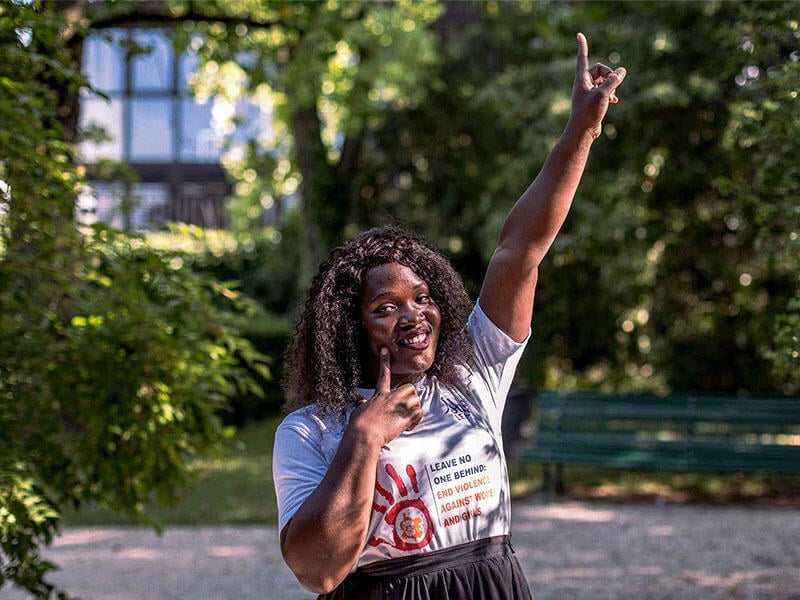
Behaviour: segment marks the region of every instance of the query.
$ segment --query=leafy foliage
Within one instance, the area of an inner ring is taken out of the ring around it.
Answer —
[[[580,29],[588,35],[591,60],[626,66],[631,75],[619,91],[623,102],[611,108],[568,221],[540,271],[533,341],[520,371],[529,382],[550,387],[598,387],[617,390],[704,390],[789,392],[796,390],[797,350],[794,334],[797,286],[796,152],[797,128],[796,73],[798,45],[796,3],[490,3],[472,4],[471,24],[446,34],[441,65],[424,105],[397,113],[368,141],[359,178],[361,211],[356,211],[358,228],[392,217],[423,232],[451,256],[475,293],[505,214],[535,174],[567,120],[575,51],[574,32]]]
[[[14,581],[42,598],[52,594],[38,547],[53,539],[62,506],[97,501],[146,519],[141,506],[153,496],[169,499],[190,474],[188,458],[215,446],[224,430],[217,414],[231,392],[257,394],[269,373],[262,357],[241,333],[274,351],[286,324],[259,311],[244,296],[256,297],[273,312],[290,315],[310,272],[325,249],[367,226],[391,220],[418,230],[450,256],[475,294],[504,215],[538,169],[567,119],[577,29],[588,34],[591,59],[627,67],[630,74],[597,142],[569,221],[541,269],[534,337],[521,372],[530,383],[567,388],[796,392],[800,387],[800,237],[797,86],[800,45],[796,2],[451,3],[448,19],[434,2],[171,2],[64,3],[57,13],[46,3],[0,3],[0,178],[13,187],[0,198],[0,444],[0,583]],[[225,161],[235,186],[234,219],[238,236],[222,253],[186,254],[98,228],[84,236],[70,219],[83,172],[74,166],[75,98],[81,85],[78,44],[85,24],[134,22],[150,9],[149,19],[176,24],[176,44],[195,48],[201,64],[194,93],[211,96],[231,128],[245,119],[239,109],[248,103],[271,109],[276,120]],[[262,231],[262,210],[280,205],[283,219],[276,229]]]
[[[588,33],[592,58],[613,65],[624,64],[631,73],[596,145],[572,214],[541,270],[534,339],[522,367],[523,376],[534,385],[641,390],[796,391],[797,242],[796,171],[790,158],[797,149],[796,95],[797,37],[796,3],[595,2],[591,3],[453,3],[439,22],[437,8],[427,4],[315,3],[256,2],[233,6],[205,3],[199,27],[207,38],[198,50],[204,62],[197,81],[198,94],[215,94],[232,105],[244,97],[274,107],[275,127],[226,164],[236,183],[237,226],[247,230],[265,207],[279,202],[296,221],[298,236],[279,241],[279,252],[300,266],[293,286],[280,277],[268,293],[274,306],[293,306],[320,252],[363,228],[393,220],[421,232],[450,256],[475,295],[507,209],[531,180],[567,120],[577,29]],[[254,26],[213,20],[247,15]],[[432,45],[432,31],[438,35],[439,53]]]
[[[746,273],[765,300],[764,319],[759,324],[774,338],[764,354],[773,362],[775,379],[783,383],[784,392],[800,391],[800,233],[800,168],[795,158],[800,152],[800,103],[797,83],[800,78],[800,25],[797,18],[797,3],[748,4],[739,31],[741,38],[740,49],[751,56],[737,77],[743,92],[731,106],[731,117],[722,141],[733,159],[730,175],[720,177],[716,182],[720,193],[727,197],[734,196],[740,201],[747,225],[751,230],[753,257]]]
[[[53,540],[63,507],[96,502],[148,522],[143,506],[150,498],[168,502],[192,475],[191,458],[215,449],[226,432],[219,416],[232,392],[262,393],[253,376],[270,377],[264,357],[240,336],[229,315],[251,316],[257,313],[253,304],[215,281],[183,267],[187,258],[182,253],[152,249],[140,239],[99,228],[81,233],[71,219],[82,172],[74,165],[68,125],[69,95],[85,84],[64,41],[65,16],[37,3],[5,3],[0,6],[0,43],[4,58],[0,66],[0,130],[2,179],[12,187],[3,194],[0,266],[0,476],[0,587],[11,581],[40,598],[57,594],[44,577],[54,566],[41,559],[39,548]]]
[[[416,106],[424,99],[427,77],[437,58],[435,39],[426,26],[442,11],[434,1],[383,3],[333,0],[328,2],[284,1],[238,3],[208,2],[195,4],[203,20],[194,31],[194,22],[186,24],[184,44],[198,31],[204,38],[197,51],[202,64],[196,80],[196,92],[201,96],[215,94],[215,103],[229,113],[231,122],[241,117],[236,107],[255,104],[274,116],[270,127],[260,133],[242,150],[230,153],[224,162],[230,173],[239,181],[233,201],[234,224],[239,230],[259,226],[260,207],[285,206],[299,202],[300,282],[308,281],[326,250],[347,234],[345,229],[351,214],[352,180],[365,133],[381,125],[390,107]],[[176,2],[176,13],[190,9],[192,4]]]
[[[258,381],[258,393],[253,393],[241,388],[229,401],[229,411],[223,414],[224,420],[239,426],[249,421],[277,413],[284,401],[283,392],[279,383],[282,376],[282,357],[293,329],[293,310],[303,291],[296,288],[298,256],[296,248],[298,244],[296,226],[286,222],[281,232],[270,226],[259,232],[233,232],[205,230],[183,224],[173,224],[168,232],[151,232],[145,239],[150,247],[183,252],[184,266],[197,273],[212,277],[231,289],[235,289],[237,295],[253,301],[259,309],[232,315],[232,321],[236,328],[260,353],[269,358],[269,378],[262,377],[256,372],[251,373]]]

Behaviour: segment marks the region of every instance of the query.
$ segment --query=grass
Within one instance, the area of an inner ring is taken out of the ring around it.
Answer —
[[[199,474],[195,485],[184,492],[176,505],[167,507],[151,506],[146,512],[162,525],[274,524],[278,519],[271,467],[274,432],[281,417],[275,416],[266,420],[248,425],[238,432],[219,457],[197,462]],[[717,474],[622,471],[592,467],[569,466],[564,468],[564,480],[567,498],[584,500],[694,502],[758,504],[774,504],[800,507],[800,476],[768,474]],[[543,479],[541,465],[513,463],[509,465],[512,497],[517,499],[531,496],[541,490]],[[64,525],[129,524],[131,519],[102,508],[90,507],[64,515]]]
[[[272,477],[272,451],[275,429],[281,418],[276,416],[263,421],[251,424],[238,431],[219,457],[197,461],[198,476],[194,485],[183,492],[178,503],[172,506],[152,506],[147,508],[147,514],[160,524],[171,525],[265,524],[277,522],[277,508]],[[129,524],[133,522],[128,516],[116,514],[102,507],[86,507],[78,512],[71,512],[64,515],[64,525]]]

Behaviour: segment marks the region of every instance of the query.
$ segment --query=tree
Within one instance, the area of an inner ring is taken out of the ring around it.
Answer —
[[[624,102],[611,112],[600,147],[594,153],[573,216],[545,266],[539,293],[538,335],[529,353],[529,376],[540,383],[639,389],[788,390],[787,368],[774,374],[770,361],[792,356],[797,348],[777,351],[773,322],[791,323],[796,286],[789,244],[743,194],[758,175],[756,156],[733,143],[750,96],[791,91],[786,80],[765,86],[770,71],[792,63],[794,2],[768,4],[724,3],[452,3],[449,15],[434,23],[442,52],[438,56],[429,25],[439,12],[432,4],[289,3],[252,1],[232,5],[207,2],[145,3],[149,10],[181,25],[187,36],[203,31],[197,94],[215,94],[236,121],[235,104],[246,96],[273,107],[277,123],[270,134],[227,163],[238,182],[235,202],[244,221],[261,213],[258,207],[299,197],[299,246],[302,256],[296,291],[303,287],[324,249],[362,228],[391,218],[423,232],[453,258],[475,292],[502,216],[541,163],[565,121],[569,100],[557,81],[568,81],[573,32],[580,27],[589,34],[593,52],[607,62],[627,64],[635,76],[626,83]],[[116,2],[94,23],[111,24],[144,17],[142,4]],[[762,189],[778,212],[792,214],[790,194]],[[765,147],[792,137],[792,129],[774,129]],[[754,47],[766,62],[759,68],[750,53]],[[746,178],[731,184],[731,172]]]
[[[92,19],[94,27],[140,22],[150,13],[176,25],[176,44],[186,48],[195,38],[201,65],[195,91],[202,96],[214,95],[217,105],[224,106],[233,123],[242,117],[236,112],[245,100],[272,114],[271,130],[259,133],[240,154],[229,155],[225,165],[240,182],[233,205],[242,207],[234,226],[250,230],[250,220],[258,228],[260,211],[247,210],[252,206],[269,206],[298,196],[301,240],[301,282],[308,279],[329,247],[340,240],[353,210],[351,189],[366,132],[378,124],[387,106],[419,103],[429,68],[436,60],[434,39],[425,26],[440,13],[435,1],[382,3],[364,2],[250,1],[240,2],[192,2],[106,3],[107,14]]]
[[[0,587],[14,582],[38,597],[50,597],[56,592],[44,577],[55,566],[41,559],[40,548],[56,535],[62,508],[97,502],[147,521],[143,504],[153,498],[168,502],[192,474],[191,457],[218,447],[224,433],[219,415],[234,387],[254,387],[244,364],[268,377],[263,358],[231,327],[229,313],[255,311],[252,305],[218,283],[182,268],[184,258],[178,253],[154,251],[140,239],[101,228],[80,232],[71,218],[82,173],[74,162],[74,117],[69,107],[79,88],[85,86],[68,40],[78,22],[67,20],[60,7],[36,3],[6,2],[0,5],[0,171],[4,182],[0,216],[0,457]]]
[[[285,160],[247,159],[231,172],[245,180],[248,168],[257,177],[242,205],[255,206],[265,186],[287,181],[310,198],[325,198],[326,216],[304,202],[297,213],[309,232],[313,220],[325,247],[365,227],[394,220],[423,233],[449,255],[476,294],[503,216],[542,162],[566,121],[574,31],[584,29],[596,60],[627,66],[632,74],[621,91],[623,102],[613,108],[590,162],[572,216],[544,266],[538,293],[536,331],[522,371],[536,385],[646,390],[796,391],[794,324],[797,290],[793,231],[795,171],[788,167],[795,137],[791,92],[797,36],[792,13],[798,3],[550,3],[452,3],[433,29],[439,38],[439,57],[426,63],[430,78],[420,78],[399,101],[361,109],[359,84],[343,84],[341,95],[335,69],[317,78],[322,62],[289,51],[269,86],[287,106],[299,106],[312,95],[290,85],[292,73],[312,74],[308,89],[324,92],[303,118],[310,124],[314,116],[323,127],[306,128],[304,151]],[[292,22],[326,48],[334,47],[335,34],[373,21],[347,21],[349,14],[320,12],[302,8]],[[327,142],[328,159],[345,178],[327,175],[321,180],[298,166],[313,143],[321,165],[326,140],[347,139],[338,147]],[[326,129],[326,101],[333,96],[346,119]],[[359,58],[359,72],[344,80],[358,82],[368,60]],[[282,118],[288,136],[297,117]],[[348,123],[366,124],[351,138]],[[749,141],[735,141],[749,131],[761,132]],[[311,34],[310,21],[327,33]]]
[[[423,231],[453,257],[475,291],[504,214],[535,173],[566,121],[574,31],[587,32],[592,59],[626,66],[631,74],[620,90],[622,102],[610,110],[568,222],[542,268],[532,342],[521,370],[536,385],[662,391],[790,392],[796,390],[797,340],[792,330],[796,312],[796,173],[791,166],[796,137],[791,78],[796,67],[796,3],[554,3],[488,3],[474,4],[472,25],[446,35],[439,70],[424,105],[395,114],[375,136],[360,179],[374,215],[391,214]]]
[[[765,354],[773,364],[775,377],[785,392],[798,392],[800,388],[800,242],[800,212],[797,201],[800,191],[800,169],[795,158],[800,152],[800,113],[796,83],[800,74],[800,24],[797,18],[798,2],[748,4],[743,9],[737,32],[741,50],[749,56],[735,80],[742,90],[733,104],[723,143],[737,167],[718,179],[716,185],[721,195],[736,198],[741,204],[745,222],[754,230],[751,236],[753,258],[740,277],[750,279],[759,291],[753,302],[757,311],[762,304],[765,317],[760,323],[773,337],[773,343],[766,346]]]

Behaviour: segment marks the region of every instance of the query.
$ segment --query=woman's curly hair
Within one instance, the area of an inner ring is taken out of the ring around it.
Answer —
[[[461,279],[447,260],[422,239],[393,225],[369,230],[334,250],[321,265],[308,290],[303,312],[298,322],[292,342],[287,350],[284,385],[288,399],[284,408],[286,412],[315,403],[322,414],[342,417],[349,402],[353,402],[353,389],[365,382],[367,363],[367,339],[361,316],[361,289],[367,272],[374,267],[395,262],[408,267],[426,282],[433,298],[441,312],[440,334],[434,362],[427,372],[446,383],[455,383],[458,365],[470,365],[472,344],[465,328],[473,304],[465,290]]]

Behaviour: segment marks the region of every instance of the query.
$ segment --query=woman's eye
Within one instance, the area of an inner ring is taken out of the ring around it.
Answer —
[[[390,312],[394,309],[394,305],[390,304],[385,304],[378,306],[375,310],[376,313],[383,314]]]
[[[427,304],[431,302],[432,300],[430,296],[426,294],[423,294],[417,298],[417,302],[420,304]]]

